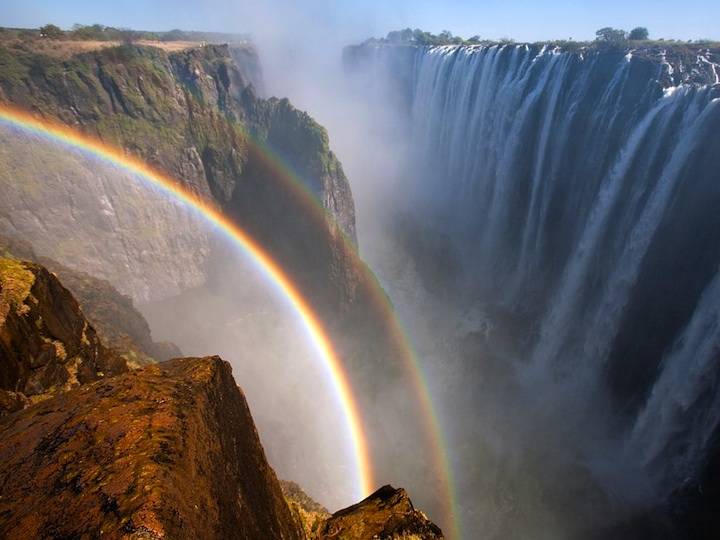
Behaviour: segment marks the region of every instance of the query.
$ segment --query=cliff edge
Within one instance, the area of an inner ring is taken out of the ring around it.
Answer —
[[[0,426],[0,536],[7,538],[108,537],[195,539],[199,538],[302,539],[283,497],[277,478],[267,462],[244,396],[233,380],[229,364],[216,357],[176,359],[73,390],[8,417]]]

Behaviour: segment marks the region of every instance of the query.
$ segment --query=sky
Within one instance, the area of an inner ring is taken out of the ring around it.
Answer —
[[[249,33],[272,18],[283,18],[286,25],[311,23],[342,30],[348,41],[384,35],[390,30],[408,27],[417,27],[434,32],[449,30],[454,34],[469,37],[476,34],[488,39],[511,38],[521,41],[572,38],[576,40],[592,39],[596,29],[606,26],[630,29],[636,26],[646,26],[654,38],[697,39],[720,39],[720,0],[637,0],[630,2],[626,0],[448,0],[444,1],[414,0],[100,0],[0,0],[0,26],[36,27],[49,22],[68,28],[74,23],[103,25],[149,30],[179,29]],[[276,20],[267,23],[278,25]]]

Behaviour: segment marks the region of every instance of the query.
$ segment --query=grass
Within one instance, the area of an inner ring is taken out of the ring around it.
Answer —
[[[12,49],[25,51],[61,59],[68,59],[80,54],[107,50],[127,46],[120,41],[78,40],[54,40],[39,38],[21,38],[3,39],[0,33],[0,42],[5,47]],[[134,45],[162,50],[168,53],[178,52],[201,46],[201,42],[183,41],[138,40],[131,43]]]

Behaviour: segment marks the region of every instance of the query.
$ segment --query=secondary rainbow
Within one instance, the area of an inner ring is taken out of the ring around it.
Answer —
[[[284,295],[298,314],[322,358],[330,376],[339,402],[342,407],[352,444],[360,496],[366,496],[375,488],[375,481],[367,442],[357,403],[339,357],[333,346],[326,329],[298,288],[273,258],[245,231],[226,217],[216,205],[185,188],[182,183],[118,148],[105,143],[58,122],[39,117],[21,109],[0,103],[0,122],[49,138],[86,152],[133,173],[200,213],[205,219],[227,235],[252,258]],[[385,295],[377,284],[369,287],[374,303],[381,311],[390,332],[400,349],[403,362],[411,378],[421,409],[429,446],[433,453],[433,466],[439,476],[440,490],[444,502],[446,518],[450,527],[448,538],[460,538],[460,531],[452,475],[441,431],[418,360]],[[268,165],[290,180],[288,187],[304,194],[302,198],[319,219],[324,219],[324,212],[295,176],[268,147],[250,137],[249,142],[258,150]],[[363,265],[357,265],[367,278],[367,283],[375,283],[374,278]]]
[[[394,307],[372,273],[367,266],[356,261],[355,268],[364,275],[364,281],[369,285],[366,289],[384,322],[386,329],[398,347],[402,360],[420,406],[421,415],[427,439],[427,443],[433,454],[433,468],[438,476],[440,491],[444,505],[444,518],[449,527],[444,530],[447,539],[458,539],[462,537],[453,473],[439,420],[433,404],[428,384],[423,374],[423,369],[407,335],[394,313]],[[252,140],[252,144],[259,150],[267,166],[282,178],[290,179],[288,187],[300,195],[297,201],[305,203],[309,211],[319,220],[325,220],[325,212],[319,202],[273,150],[260,141]],[[350,243],[346,236],[345,242]]]

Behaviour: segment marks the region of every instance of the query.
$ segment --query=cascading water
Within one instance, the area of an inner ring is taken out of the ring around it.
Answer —
[[[401,192],[412,199],[406,208],[454,240],[464,265],[463,295],[529,314],[533,329],[517,360],[519,385],[540,395],[540,407],[575,416],[574,431],[593,423],[593,415],[606,415],[602,446],[593,435],[582,452],[588,462],[599,461],[615,475],[641,475],[658,500],[667,500],[678,487],[700,473],[720,426],[720,399],[715,391],[720,380],[720,157],[720,92],[716,51],[697,51],[694,64],[667,61],[668,51],[576,50],[521,45],[491,46],[398,47],[369,45],[346,53],[346,61],[356,72],[365,64],[392,80],[389,87],[406,100],[412,169]]]

